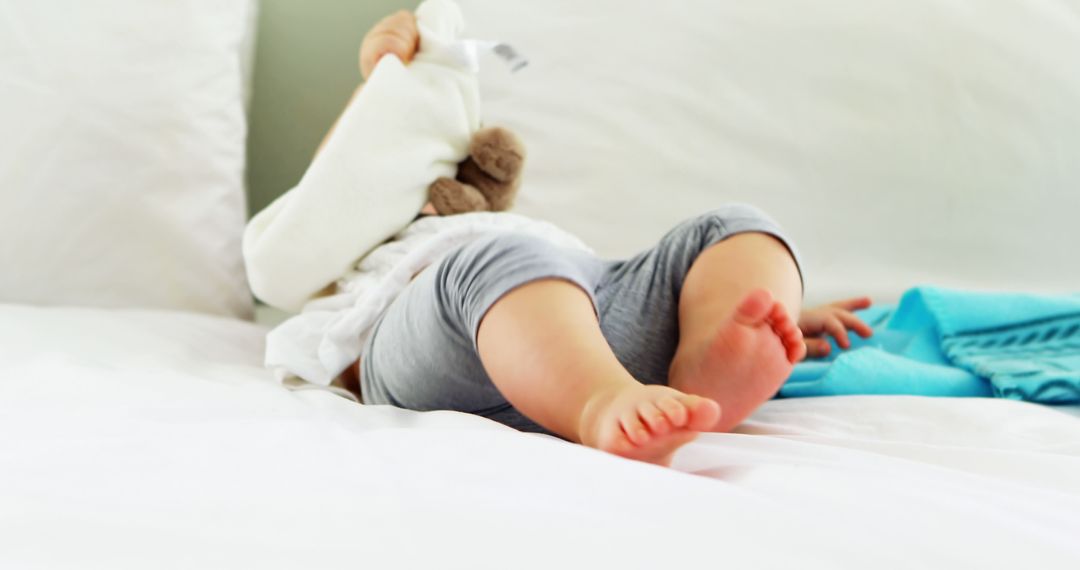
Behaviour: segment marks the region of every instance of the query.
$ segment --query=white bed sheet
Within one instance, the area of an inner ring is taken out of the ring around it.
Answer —
[[[450,412],[418,413],[378,406],[361,406],[323,392],[288,392],[260,368],[263,329],[249,323],[181,313],[0,306],[0,568],[402,568],[677,567],[684,562],[734,568],[821,567],[1080,568],[1080,419],[1070,410],[1007,401],[894,397],[849,397],[773,401],[734,434],[707,434],[680,452],[671,470],[624,460],[546,437],[517,433],[485,419]]]

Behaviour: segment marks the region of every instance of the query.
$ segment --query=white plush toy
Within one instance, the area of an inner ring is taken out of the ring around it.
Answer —
[[[415,59],[407,67],[393,55],[382,58],[361,91],[348,106],[329,140],[298,185],[253,218],[245,231],[243,249],[250,284],[255,295],[270,305],[293,312],[353,267],[359,258],[406,227],[428,199],[428,186],[439,177],[454,178],[458,163],[467,157],[471,137],[479,128],[479,99],[474,46],[458,37],[464,27],[461,12],[452,0],[426,0],[415,12],[421,40]]]

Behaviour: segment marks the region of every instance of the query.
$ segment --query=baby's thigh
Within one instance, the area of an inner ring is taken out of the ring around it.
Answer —
[[[466,327],[457,317],[444,283],[439,283],[440,264],[435,264],[418,275],[395,300],[374,328],[365,346],[361,361],[361,381],[363,401],[367,404],[387,404],[420,411],[451,410],[475,413],[506,405],[506,401],[487,377]]]

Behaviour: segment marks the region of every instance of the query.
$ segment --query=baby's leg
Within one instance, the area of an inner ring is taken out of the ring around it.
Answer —
[[[628,457],[665,464],[675,449],[718,421],[718,404],[705,398],[687,395],[666,386],[643,386],[621,366],[601,333],[591,297],[607,266],[589,255],[556,247],[541,239],[511,234],[482,239],[458,250],[420,274],[393,303],[374,330],[363,355],[361,381],[365,404],[391,404],[415,410],[453,410],[475,413],[521,429],[535,430],[537,424],[567,439]]]
[[[690,268],[679,297],[679,344],[669,372],[669,385],[680,390],[714,399],[721,404],[722,418],[714,430],[728,431],[743,421],[755,409],[774,395],[790,373],[794,363],[803,357],[805,349],[796,321],[800,309],[801,283],[798,269],[788,249],[776,238],[765,233],[752,232],[737,234],[712,245],[701,253]]]
[[[684,394],[667,386],[642,385],[621,366],[602,334],[590,298],[577,286],[564,281],[548,279],[529,283],[512,291],[492,306],[479,327],[478,346],[481,359],[494,384],[517,409],[540,424],[568,439],[623,456],[666,465],[677,448],[693,439],[701,431],[709,429],[718,421],[719,407],[712,400]]]

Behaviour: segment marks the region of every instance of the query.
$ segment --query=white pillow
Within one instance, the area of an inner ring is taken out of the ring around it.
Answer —
[[[177,0],[51,0],[47,2],[6,2],[0,15],[0,225],[0,302],[168,308],[249,317],[253,309],[241,262],[240,238],[246,214],[242,180],[245,134],[243,53],[253,20],[254,0],[185,1]]]
[[[531,61],[528,67],[512,76],[486,60],[480,77],[484,123],[505,125],[519,132],[530,152],[518,212],[550,220],[575,233],[603,254],[623,257],[650,245],[676,222],[731,200],[755,203],[775,216],[790,232],[805,256],[808,293],[812,300],[864,291],[888,299],[915,283],[1052,291],[1076,290],[1080,283],[1080,22],[1077,0],[979,2],[974,0],[801,1],[682,0],[677,2],[461,0],[470,36],[508,41]]]

